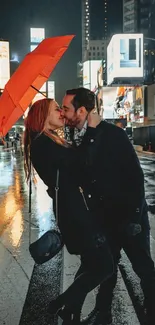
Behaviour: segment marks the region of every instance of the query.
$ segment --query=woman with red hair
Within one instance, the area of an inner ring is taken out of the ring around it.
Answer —
[[[97,215],[92,216],[88,205],[88,201],[83,190],[86,182],[86,175],[90,167],[95,154],[97,134],[96,127],[101,120],[97,114],[90,114],[88,120],[88,127],[82,144],[76,150],[59,135],[64,125],[64,115],[58,104],[53,99],[44,99],[38,101],[33,104],[28,114],[25,125],[24,149],[25,155],[25,166],[27,181],[30,177],[31,163],[43,181],[48,187],[48,193],[53,199],[53,205],[55,208],[55,192],[57,171],[59,170],[59,191],[58,224],[63,237],[64,242],[68,250],[72,254],[81,255],[83,268],[79,275],[68,289],[55,300],[51,302],[50,307],[51,314],[59,313],[64,320],[64,324],[80,324],[80,312],[87,293],[93,289],[108,278],[113,274],[113,259],[107,241],[96,223]]]

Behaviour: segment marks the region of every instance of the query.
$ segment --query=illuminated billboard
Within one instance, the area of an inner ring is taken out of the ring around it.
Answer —
[[[30,42],[33,43],[40,43],[45,37],[45,29],[43,28],[30,28]]]
[[[115,34],[112,38],[108,46],[107,51],[107,84],[110,85],[113,83],[118,82],[124,83],[128,80],[128,82],[132,84],[132,80],[136,80],[140,82],[144,81],[143,80],[143,34]]]
[[[95,91],[98,84],[98,72],[101,66],[102,62],[101,60],[91,60],[84,62],[83,67],[83,87],[87,88],[93,91]]]
[[[106,119],[114,119],[118,117],[118,116],[115,110],[115,104],[117,93],[117,88],[115,87],[103,87],[103,118]]]
[[[110,120],[119,119],[126,119],[128,123],[128,124],[133,122],[142,123],[144,118],[144,98],[145,94],[144,90],[144,86],[140,87],[140,86],[133,87],[133,86],[128,87],[126,86],[121,86],[119,87],[102,87],[102,91],[103,113],[103,118],[107,120],[112,119]]]
[[[10,68],[9,51],[9,42],[5,41],[0,41],[0,89],[4,90],[5,85],[8,81],[10,78]]]

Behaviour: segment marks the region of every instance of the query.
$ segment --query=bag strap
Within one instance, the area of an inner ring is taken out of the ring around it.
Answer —
[[[56,179],[55,193],[56,207],[56,221],[58,224],[58,198],[59,184],[59,169],[57,170]]]

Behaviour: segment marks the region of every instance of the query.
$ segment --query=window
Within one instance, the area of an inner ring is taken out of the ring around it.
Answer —
[[[97,47],[97,50],[99,50],[99,47]]]
[[[102,57],[104,57],[104,52],[102,52]]]
[[[95,53],[93,51],[93,56],[95,56]]]
[[[102,47],[103,52],[104,51],[104,47]]]
[[[144,18],[141,19],[141,24],[148,24],[148,17]]]
[[[91,56],[91,52],[89,52],[89,56]]]
[[[148,0],[140,0],[140,3],[143,4],[148,4]]]
[[[136,60],[136,40],[134,39],[129,39],[129,60]]]
[[[140,9],[141,13],[148,13],[148,7],[144,7]]]
[[[93,50],[95,50],[95,47],[93,47]]]
[[[100,56],[100,52],[98,52],[97,55]]]

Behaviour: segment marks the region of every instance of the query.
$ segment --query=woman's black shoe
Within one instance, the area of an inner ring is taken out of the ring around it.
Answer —
[[[51,315],[56,316],[56,315],[58,316],[64,321],[63,324],[70,325],[79,325],[80,323],[80,314],[79,312],[75,312],[75,313],[67,306],[60,304],[60,303],[59,299],[56,299],[49,303],[48,311]]]
[[[61,309],[58,313],[58,314],[63,320],[63,321],[62,325],[79,325],[80,323],[80,314],[78,312],[74,313],[68,308],[70,307],[65,306],[65,307]]]
[[[59,315],[59,313],[63,307],[61,303],[60,305],[60,301],[58,299],[54,299],[56,300],[51,301],[48,308],[48,311],[51,315],[56,316],[58,313]]]
[[[72,319],[72,313],[68,307],[65,306],[58,311],[58,315],[63,319],[61,320],[67,321],[71,321]]]

